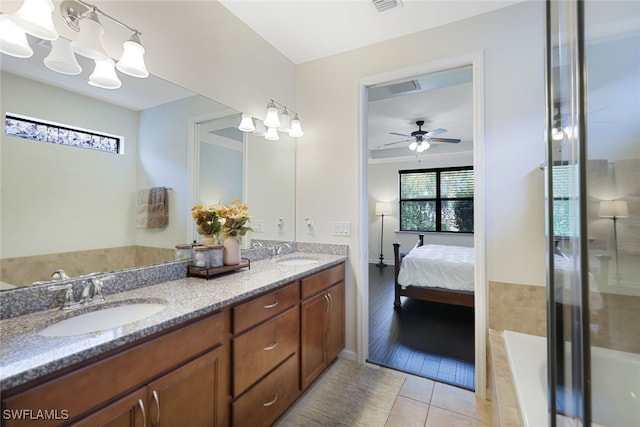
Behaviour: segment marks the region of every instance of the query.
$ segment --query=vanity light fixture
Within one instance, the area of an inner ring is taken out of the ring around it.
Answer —
[[[243,113],[241,117],[241,122],[238,128],[240,130],[244,132],[252,132],[256,130],[256,126],[255,126],[252,118],[249,114]]]
[[[271,99],[267,106],[267,113],[264,122],[256,119],[254,128],[254,121],[249,114],[243,113],[240,125],[239,124],[238,129],[244,132],[253,132],[254,135],[263,136],[269,140],[278,140],[279,136],[278,132],[287,133],[292,137],[301,137],[304,135],[298,113],[290,109],[290,108]],[[293,113],[294,119],[290,118]]]
[[[140,41],[141,32],[107,14],[95,6],[80,0],[64,0],[60,5],[60,12],[64,21],[69,27],[78,32],[76,39],[70,42],[60,38],[54,26],[52,17],[55,7],[52,0],[25,0],[19,10],[12,14],[0,14],[0,52],[19,58],[27,58],[33,56],[33,51],[29,45],[26,34],[45,40],[51,40],[52,51],[44,60],[44,64],[50,69],[59,73],[72,75],[81,73],[81,68],[74,55],[80,55],[96,61],[96,67],[89,80],[90,85],[111,89],[119,88],[121,83],[114,69],[133,77],[146,78],[149,74],[144,62],[145,50]],[[107,19],[131,32],[131,36],[123,45],[124,51],[116,65],[107,51],[104,42],[104,28],[100,21],[99,17]]]

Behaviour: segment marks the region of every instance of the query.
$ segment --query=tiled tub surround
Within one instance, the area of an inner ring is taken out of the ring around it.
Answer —
[[[0,259],[1,281],[18,286],[27,286],[34,282],[41,281],[49,281],[52,273],[59,269],[63,269],[71,277],[98,271],[112,271],[168,262],[174,259],[174,249],[139,246],[126,246],[103,249],[88,250],[42,255]]]
[[[105,285],[106,300],[104,307],[117,304],[122,301],[137,302],[162,300],[166,302],[166,308],[158,313],[136,322],[98,333],[64,337],[46,337],[38,335],[38,331],[59,320],[77,313],[65,313],[57,309],[50,309],[0,320],[0,337],[2,344],[0,351],[0,389],[7,389],[71,365],[198,317],[218,310],[225,306],[242,300],[337,264],[346,259],[346,247],[345,254],[336,255],[299,253],[287,256],[313,256],[319,263],[299,266],[282,266],[270,259],[252,261],[250,269],[241,270],[209,280],[194,278],[183,278],[187,267],[181,263],[170,263],[175,266],[182,264],[182,278],[116,293],[106,292],[108,286],[127,285],[120,272],[110,285]],[[3,293],[2,300],[4,306],[6,297]],[[47,295],[51,304],[53,296]],[[131,279],[137,275],[132,271]]]

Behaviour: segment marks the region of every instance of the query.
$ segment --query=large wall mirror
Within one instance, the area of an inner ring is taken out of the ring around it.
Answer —
[[[0,281],[4,289],[49,281],[54,270],[63,269],[71,277],[87,274],[173,261],[175,244],[196,241],[190,209],[194,203],[229,203],[235,196],[249,203],[256,231],[245,238],[245,247],[250,247],[252,239],[295,240],[294,207],[295,140],[266,141],[261,137],[237,132],[239,112],[158,78],[138,79],[121,76],[123,84],[117,91],[91,87],[86,83],[93,66],[81,63],[85,71],[77,76],[64,76],[48,70],[42,62],[49,49],[46,44],[30,41],[35,55],[27,60],[2,55],[2,116],[8,112],[59,124],[121,136],[124,141],[124,153],[116,154],[8,136],[3,131],[0,140],[1,155],[0,256],[2,271]],[[135,227],[138,190],[165,185],[168,190],[169,225],[163,228],[147,229]],[[203,156],[196,164],[190,156],[195,152]],[[192,148],[194,134],[198,135],[197,150]],[[199,133],[190,131],[196,122]],[[215,117],[205,124],[203,117]],[[224,159],[220,148],[227,150]]]

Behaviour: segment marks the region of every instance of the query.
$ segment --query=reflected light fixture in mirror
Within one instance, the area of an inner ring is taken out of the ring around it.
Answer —
[[[291,137],[301,137],[304,135],[298,113],[290,109],[286,106],[271,99],[267,106],[267,113],[264,122],[257,120],[255,125],[250,115],[243,113],[238,129],[244,132],[252,132],[257,136],[263,136],[268,140],[279,140],[278,132],[287,133]],[[292,121],[290,112],[295,115]],[[281,108],[282,113],[278,113]]]
[[[20,58],[30,58],[33,53],[25,34],[29,34],[40,39],[52,41],[52,52],[44,61],[46,67],[59,73],[72,75],[81,73],[81,68],[74,55],[80,55],[96,61],[95,78],[89,79],[89,84],[108,89],[116,89],[122,86],[114,69],[135,78],[147,78],[149,74],[144,62],[145,50],[140,41],[140,32],[96,7],[81,0],[66,0],[61,3],[60,9],[63,20],[74,30],[78,32],[78,37],[67,46],[67,41],[59,41],[59,36],[53,24],[54,3],[50,0],[25,0],[20,9],[16,13],[0,15],[0,51],[8,55]],[[123,54],[116,65],[106,49],[103,38],[105,30],[99,19],[98,15],[132,32],[132,36],[123,44]],[[98,63],[97,61],[110,61],[107,63]]]

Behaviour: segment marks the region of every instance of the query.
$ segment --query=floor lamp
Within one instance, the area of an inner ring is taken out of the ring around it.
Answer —
[[[619,261],[617,239],[617,233],[616,220],[619,218],[624,218],[628,217],[628,209],[627,202],[623,200],[616,200],[612,201],[600,201],[599,217],[606,218],[611,218],[613,222],[614,234],[614,245],[616,264],[616,274],[615,279],[618,283],[621,279],[619,267]]]
[[[381,222],[380,245],[380,255],[379,257],[380,261],[375,265],[378,267],[387,267],[387,264],[384,263],[383,248],[383,241],[384,219],[384,215],[391,215],[391,204],[386,202],[376,202],[376,215],[381,215]]]

